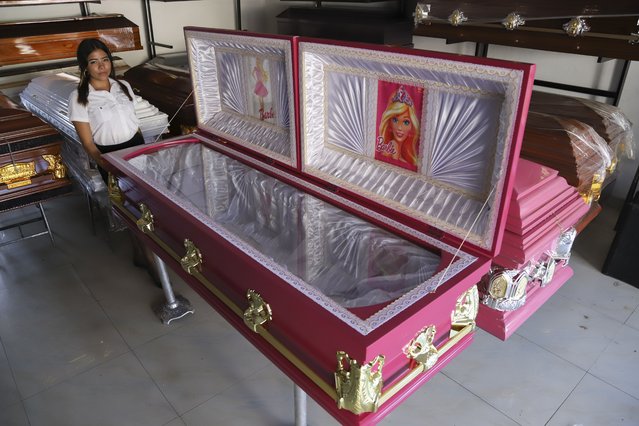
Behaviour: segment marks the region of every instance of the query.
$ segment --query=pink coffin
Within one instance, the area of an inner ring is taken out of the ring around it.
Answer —
[[[554,170],[530,161],[520,160],[510,205],[502,247],[498,256],[494,259],[490,274],[482,279],[480,287],[480,295],[482,302],[477,318],[477,325],[495,336],[505,340],[521,325],[572,276],[572,270],[566,265],[567,259],[564,252],[560,259],[555,252],[557,241],[565,230],[569,230],[589,211],[588,207],[575,189],[567,184]],[[521,279],[526,292],[515,293],[516,300],[500,302],[490,296],[489,291],[491,284],[499,275],[506,273],[512,280]]]
[[[478,302],[475,284],[487,271],[501,239],[529,99],[534,66],[428,52],[187,27],[185,31],[198,120],[198,131],[191,136],[105,155],[111,172],[110,192],[116,213],[171,267],[238,330],[307,393],[343,424],[375,424],[471,343]],[[420,157],[408,165],[375,157],[375,119],[395,100],[418,109],[416,153]],[[473,121],[481,125],[477,132],[464,132]],[[473,114],[464,114],[470,108],[481,108]],[[469,168],[459,167],[465,157]]]

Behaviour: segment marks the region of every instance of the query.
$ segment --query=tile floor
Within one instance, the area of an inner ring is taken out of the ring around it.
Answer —
[[[175,290],[191,300],[197,313],[165,327],[154,315],[150,307],[164,299],[161,290],[153,285],[146,272],[133,266],[126,233],[107,234],[100,226],[94,236],[83,197],[77,193],[44,203],[56,239],[56,250],[45,236],[0,247],[0,426],[92,426],[107,425],[130,426],[294,425],[293,385],[182,282],[173,276]],[[639,290],[598,272],[611,239],[615,209],[608,208],[578,237],[571,262],[576,275],[505,343],[478,329],[472,345],[381,423],[392,425],[639,425]],[[311,425],[331,425],[336,423],[309,399],[308,420]],[[0,232],[0,241],[15,237],[16,229]],[[28,215],[31,209],[0,215],[4,221],[17,214]]]

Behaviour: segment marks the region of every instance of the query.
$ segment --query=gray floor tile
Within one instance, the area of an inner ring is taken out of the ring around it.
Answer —
[[[25,409],[21,401],[14,404],[2,407],[0,410],[0,425],[5,426],[30,426],[30,424],[26,414]]]
[[[504,343],[479,329],[472,345],[442,370],[447,376],[515,421],[523,425],[543,425],[552,415],[584,375],[585,371],[562,359],[516,334],[512,336]]]
[[[638,399],[639,399],[639,330],[623,325],[618,333],[613,340],[604,351],[589,372],[594,376],[614,386]]]
[[[11,405],[20,404],[21,399],[10,367],[1,341],[0,342],[0,411],[6,407]]]
[[[639,308],[636,308],[634,312],[628,319],[626,323],[626,325],[627,325],[636,329],[639,330]]]
[[[546,426],[583,425],[617,425],[622,426],[639,424],[639,400],[588,374],[587,374],[549,422]]]
[[[182,327],[152,341],[135,348],[135,352],[167,398],[181,415],[235,384],[267,365],[268,361],[239,334],[218,317],[209,317],[199,322]]]
[[[570,362],[586,370],[590,368],[619,330],[622,324],[594,310],[560,295],[555,295],[547,302],[517,330],[518,334]],[[570,282],[566,285],[579,285],[579,282]],[[569,341],[570,345],[565,344]]]
[[[135,356],[129,352],[70,379],[50,389],[25,400],[25,404],[32,426],[109,426],[118,425],[153,426],[162,425],[175,418],[176,414]]]
[[[183,420],[179,417],[178,417],[169,422],[162,426],[186,426],[186,425]]]

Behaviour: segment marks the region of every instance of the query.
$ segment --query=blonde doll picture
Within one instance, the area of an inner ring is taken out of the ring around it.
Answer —
[[[378,87],[378,110],[377,125],[378,131],[376,136],[375,153],[375,159],[413,171],[418,171],[420,121],[423,93],[423,88],[395,83],[380,81]]]
[[[268,60],[260,57],[255,57],[255,62],[251,72],[254,84],[252,89],[253,109],[253,115],[264,121],[271,121],[274,117],[274,113],[271,100],[270,87],[268,68]]]

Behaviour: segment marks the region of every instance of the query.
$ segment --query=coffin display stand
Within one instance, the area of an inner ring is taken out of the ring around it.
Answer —
[[[518,168],[509,209],[501,251],[494,260],[490,273],[483,278],[479,287],[481,304],[477,318],[477,326],[503,340],[507,339],[563,285],[572,275],[572,269],[567,266],[573,241],[577,233],[575,227],[589,211],[589,207],[575,189],[559,176],[557,171],[521,158]]]
[[[343,424],[375,424],[471,343],[479,301],[475,285],[487,271],[501,241],[531,87],[534,66],[428,52],[188,27],[185,31],[199,129],[192,135],[104,155],[112,175],[108,189],[115,211],[151,248],[230,323],[320,405]]]

